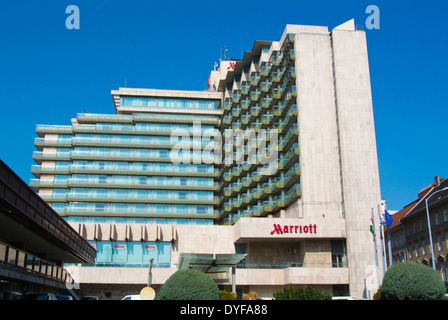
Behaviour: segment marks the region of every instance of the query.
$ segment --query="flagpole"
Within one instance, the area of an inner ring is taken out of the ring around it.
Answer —
[[[384,232],[384,228],[380,227],[380,231],[381,249],[381,253],[383,269],[383,274],[387,273],[386,272],[385,255],[385,247],[383,234]],[[380,219],[381,212],[380,205],[378,205],[378,216]]]
[[[392,253],[391,242],[389,230],[389,226],[387,226],[387,238],[388,244],[389,260],[389,267],[392,266]]]
[[[380,286],[380,280],[379,271],[378,254],[377,245],[375,233],[374,213],[374,210],[372,207],[371,216],[373,227],[373,238],[375,253],[376,267],[377,273],[378,289]]]

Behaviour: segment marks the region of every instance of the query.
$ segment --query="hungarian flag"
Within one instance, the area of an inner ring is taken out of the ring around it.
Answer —
[[[375,238],[375,234],[373,222],[373,220],[371,217],[370,222],[370,232],[371,232],[373,236],[373,241]]]

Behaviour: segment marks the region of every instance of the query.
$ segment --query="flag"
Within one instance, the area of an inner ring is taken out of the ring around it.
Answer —
[[[373,241],[375,238],[375,234],[373,220],[371,217],[370,222],[370,232],[371,232],[373,236]]]
[[[389,225],[390,227],[393,221],[393,218],[391,216],[388,212],[389,211],[385,210],[385,217],[386,223],[385,225],[389,227]]]
[[[378,213],[379,219],[379,225],[382,226],[386,226],[386,218],[384,214],[380,213]]]

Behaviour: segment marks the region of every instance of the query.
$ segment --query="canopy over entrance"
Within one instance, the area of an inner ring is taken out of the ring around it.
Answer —
[[[238,263],[245,258],[246,254],[199,254],[181,253],[179,260],[179,270],[192,269],[199,270],[205,273],[218,273],[227,272],[229,268],[235,267],[237,263]]]

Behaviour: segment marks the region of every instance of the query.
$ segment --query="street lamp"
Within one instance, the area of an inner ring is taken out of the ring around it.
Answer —
[[[430,247],[431,251],[431,255],[432,263],[434,270],[436,270],[435,260],[434,251],[433,245],[431,228],[429,212],[428,205],[428,199],[435,194],[442,191],[447,190],[448,190],[448,187],[446,187],[442,189],[435,192],[429,196],[425,199],[426,209],[427,218],[429,233]]]

